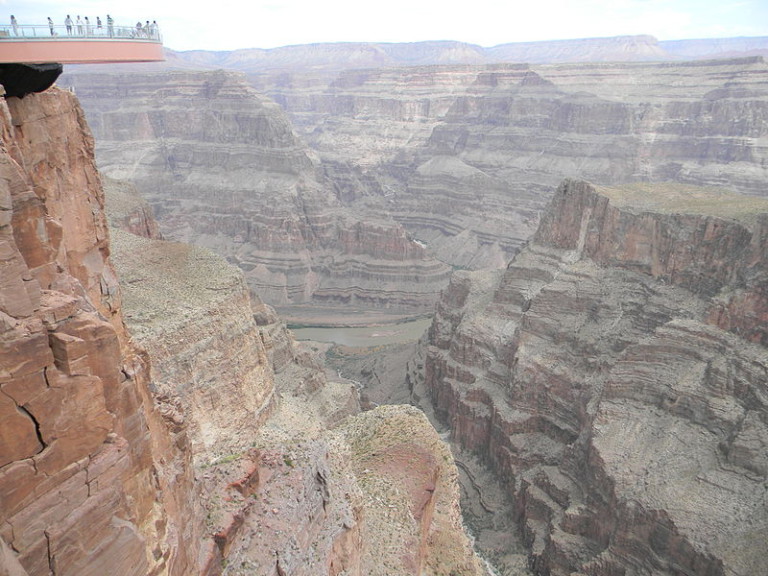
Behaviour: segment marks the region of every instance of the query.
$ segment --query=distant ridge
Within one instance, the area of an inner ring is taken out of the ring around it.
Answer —
[[[142,71],[170,69],[207,69],[224,68],[254,74],[283,70],[287,71],[312,70],[320,73],[351,69],[433,65],[477,65],[499,63],[528,63],[535,64],[591,62],[634,62],[698,60],[755,56],[768,56],[768,37],[748,37],[660,41],[649,35],[508,43],[486,48],[478,45],[454,41],[431,41],[407,43],[326,43],[295,45],[269,49],[252,48],[229,51],[207,51],[203,50],[181,51],[166,50],[166,62],[138,66]],[[71,66],[68,71],[86,70],[89,66]]]
[[[486,49],[487,62],[516,62],[539,63],[628,61],[650,61],[669,60],[670,56],[660,45],[655,37],[648,35],[638,35],[634,36],[621,36],[605,38],[592,38],[538,42],[507,43]],[[768,49],[768,38],[765,44]]]
[[[662,41],[658,44],[669,54],[677,59],[704,59],[755,56],[768,56],[768,37],[733,37],[735,38],[678,40],[670,41]]]

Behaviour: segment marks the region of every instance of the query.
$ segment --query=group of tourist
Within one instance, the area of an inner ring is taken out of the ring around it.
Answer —
[[[116,35],[115,30],[114,19],[107,13],[106,20],[106,35],[111,38],[115,36],[140,38],[159,39],[159,28],[157,22],[147,20],[145,24],[140,21],[133,27],[121,27]],[[87,16],[81,19],[79,14],[74,21],[68,13],[64,21],[67,36],[95,37],[105,35],[102,19],[98,16],[93,23]],[[25,36],[15,16],[10,15],[11,27],[14,36]],[[48,16],[47,21],[51,37],[56,35],[55,25],[52,19]]]
[[[152,24],[148,19],[142,27],[141,21],[137,22],[135,29],[137,37],[144,37],[148,38],[159,39],[159,30],[156,21],[152,21]]]
[[[67,33],[70,37],[74,34],[81,36],[90,36],[94,35],[93,25],[87,16],[82,21],[79,15],[76,16],[76,21],[73,21],[70,15],[68,13],[64,21]],[[107,26],[110,36],[112,36],[114,24],[112,18],[107,14]],[[101,35],[102,27],[102,23],[101,19],[98,15],[96,18],[96,24],[97,34]]]

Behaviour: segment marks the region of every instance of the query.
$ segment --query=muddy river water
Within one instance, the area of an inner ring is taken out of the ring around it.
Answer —
[[[431,323],[431,318],[421,318],[414,320],[406,321],[394,324],[367,327],[363,326],[351,327],[312,327],[292,328],[291,330],[297,340],[309,340],[323,342],[331,342],[339,345],[353,347],[372,347],[383,345],[398,344],[411,341],[416,341],[424,333]]]

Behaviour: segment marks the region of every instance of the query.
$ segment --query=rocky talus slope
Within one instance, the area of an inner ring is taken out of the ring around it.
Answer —
[[[306,304],[394,308],[407,312],[423,312],[430,309],[448,278],[449,267],[432,257],[423,246],[413,241],[402,227],[384,213],[362,219],[340,204],[335,184],[327,179],[315,156],[295,134],[284,112],[273,102],[249,87],[243,75],[219,70],[214,72],[183,72],[148,75],[78,75],[68,78],[83,102],[96,137],[99,166],[106,175],[131,181],[153,206],[164,237],[209,248],[241,268],[250,287],[271,305]]]
[[[198,569],[198,553],[204,532],[204,518],[198,505],[186,432],[165,418],[151,397],[148,358],[142,349],[132,344],[124,327],[120,291],[110,260],[107,225],[103,212],[103,193],[93,157],[93,140],[73,94],[53,89],[43,94],[0,100],[0,270],[0,547],[3,551],[0,566],[15,574],[98,575],[192,574]]]
[[[135,339],[149,350],[154,376],[154,393],[171,408],[170,415],[188,430],[196,477],[206,514],[206,530],[214,543],[205,568],[212,574],[357,574],[364,575],[447,574],[452,570],[479,575],[483,573],[462,527],[458,505],[457,472],[449,451],[422,413],[408,407],[391,407],[348,419],[360,411],[355,388],[351,384],[327,379],[320,359],[296,344],[275,313],[248,292],[241,271],[206,249],[134,235],[120,229],[112,231],[113,258],[123,286],[126,322]],[[125,226],[125,213],[151,213],[134,195],[126,202],[124,185],[112,181],[107,188],[107,211],[113,224]],[[386,561],[382,561],[381,541],[388,538]]]
[[[559,187],[535,236],[503,272],[457,272],[442,298],[430,334],[423,381],[413,380],[416,393],[424,385],[439,417],[449,424],[455,441],[478,454],[495,469],[514,499],[518,523],[534,573],[607,575],[632,574],[765,575],[765,535],[768,528],[768,371],[767,332],[768,272],[766,250],[768,201],[685,186],[638,185],[609,188],[568,180]]]

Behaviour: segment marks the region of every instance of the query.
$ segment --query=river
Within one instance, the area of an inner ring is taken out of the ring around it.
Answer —
[[[373,347],[383,345],[398,344],[418,340],[432,322],[431,318],[422,318],[393,324],[365,327],[304,327],[291,329],[295,339],[334,343],[338,345],[353,347]]]

